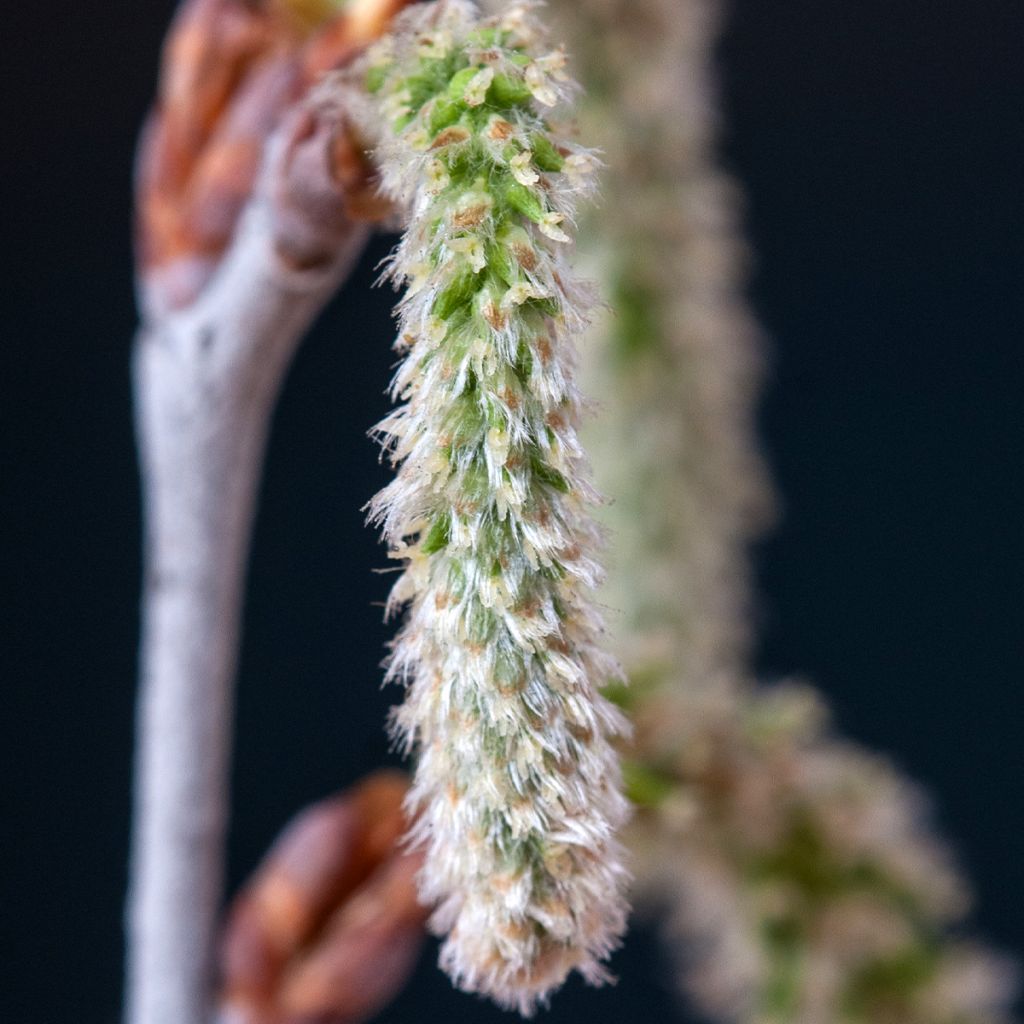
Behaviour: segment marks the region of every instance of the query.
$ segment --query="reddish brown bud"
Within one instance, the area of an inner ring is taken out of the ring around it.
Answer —
[[[206,283],[232,238],[241,212],[251,195],[264,160],[270,136],[305,99],[326,71],[343,66],[385,30],[392,17],[409,0],[356,0],[312,31],[302,31],[287,3],[234,0],[185,0],[170,32],[163,56],[159,96],[140,145],[137,175],[137,246],[139,273],[169,307],[188,305]],[[344,218],[381,220],[388,210],[375,194],[370,171],[357,148],[341,138],[347,129],[332,123],[315,132],[318,149],[302,161],[303,179],[293,170],[275,191],[290,198],[279,216],[282,237],[277,242],[283,258],[299,267],[330,259],[333,239],[317,237],[311,245],[309,225],[329,225]],[[307,210],[301,203],[312,196],[312,206]]]
[[[414,877],[420,858],[402,851],[398,843],[407,826],[402,806],[407,781],[398,773],[381,771],[340,796],[320,802],[301,814],[288,826],[231,907],[222,947],[222,1009],[233,1024],[315,1024],[360,1020],[376,1011],[396,994],[413,966],[422,938],[425,913],[416,900]]]

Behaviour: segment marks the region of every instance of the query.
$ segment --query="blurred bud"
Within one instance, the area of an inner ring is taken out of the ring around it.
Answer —
[[[407,827],[402,805],[406,790],[406,779],[397,772],[378,772],[339,796],[321,802],[303,812],[289,825],[231,906],[222,942],[220,1014],[221,1024],[340,1024],[367,1019],[397,994],[413,967],[422,939],[425,914],[416,899],[415,878],[420,858],[401,849],[399,842]]]

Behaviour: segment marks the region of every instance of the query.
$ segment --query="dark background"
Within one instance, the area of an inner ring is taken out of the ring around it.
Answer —
[[[729,165],[746,185],[757,268],[750,295],[775,345],[762,431],[786,505],[783,524],[757,553],[764,622],[759,664],[766,674],[805,672],[830,696],[844,732],[891,755],[935,793],[941,826],[953,839],[980,895],[976,924],[997,945],[1024,950],[1022,715],[1021,487],[1024,171],[1024,6],[1017,0],[737,0],[721,52]],[[0,1017],[18,1024],[112,1023],[118,1014],[137,613],[139,508],[126,361],[134,322],[129,241],[130,166],[136,131],[149,98],[170,0],[5,5],[2,51],[4,276],[0,301],[3,441],[3,619],[4,769],[7,932]],[[230,877],[240,881],[291,812],[386,759],[381,716],[397,695],[380,692],[378,663],[387,634],[376,606],[388,581],[370,572],[385,561],[358,509],[385,479],[365,431],[386,409],[391,293],[369,291],[372,264],[388,247],[382,239],[299,353],[276,417],[255,544],[240,685]],[[674,1019],[651,934],[639,930],[618,958],[620,986],[600,994],[575,985],[557,999],[550,1021]],[[384,1020],[503,1020],[496,1011],[452,992],[427,957],[413,986]]]

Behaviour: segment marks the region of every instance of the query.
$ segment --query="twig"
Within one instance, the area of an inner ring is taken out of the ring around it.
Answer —
[[[234,675],[245,561],[265,440],[272,407],[289,360],[311,320],[344,279],[365,240],[367,230],[350,224],[336,239],[330,262],[299,270],[287,265],[275,245],[270,202],[265,194],[256,198],[243,218],[237,238],[217,275],[194,306],[142,327],[136,343],[135,368],[139,439],[148,516],[135,813],[137,831],[133,851],[128,1020],[133,1024],[201,1024],[207,1013],[210,955],[220,897]]]
[[[267,430],[276,396],[299,339],[349,272],[370,230],[354,217],[364,215],[369,172],[335,118],[321,117],[306,101],[310,58],[329,67],[382,29],[399,0],[359,0],[329,31],[302,50],[294,39],[263,47],[266,24],[238,32],[238,19],[264,19],[265,13],[232,0],[190,0],[183,9],[168,47],[160,109],[145,138],[139,176],[141,325],[135,342],[134,379],[146,522],[146,548],[129,920],[126,1010],[127,1024],[205,1024],[212,1011],[212,957],[221,896],[233,695],[245,565]],[[216,61],[218,44],[251,74],[237,87],[234,107],[212,119],[231,97],[203,95],[210,78],[174,61]],[[215,145],[227,151],[245,134],[264,158],[254,186],[252,161],[242,166],[208,158]]]

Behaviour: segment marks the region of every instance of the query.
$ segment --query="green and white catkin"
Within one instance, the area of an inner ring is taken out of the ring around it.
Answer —
[[[628,730],[620,712],[598,691],[619,669],[602,647],[603,624],[592,595],[603,574],[597,559],[600,536],[588,510],[597,500],[577,433],[582,401],[575,382],[574,337],[586,326],[594,298],[567,265],[575,203],[590,192],[596,159],[561,133],[556,120],[573,90],[561,51],[548,49],[527,5],[483,21],[472,5],[456,0],[412,9],[400,18],[389,41],[368,55],[367,83],[384,129],[376,152],[385,190],[409,218],[389,272],[407,290],[399,306],[401,363],[392,386],[401,406],[376,428],[398,472],[371,504],[371,515],[405,569],[390,597],[390,609],[409,608],[389,659],[388,678],[406,684],[406,700],[393,717],[395,731],[418,758],[410,805],[418,816],[413,835],[426,851],[420,894],[436,907],[432,926],[445,937],[440,962],[458,985],[528,1015],[575,969],[593,984],[607,980],[604,962],[625,930],[627,874],[615,833],[628,817],[613,740]]]

